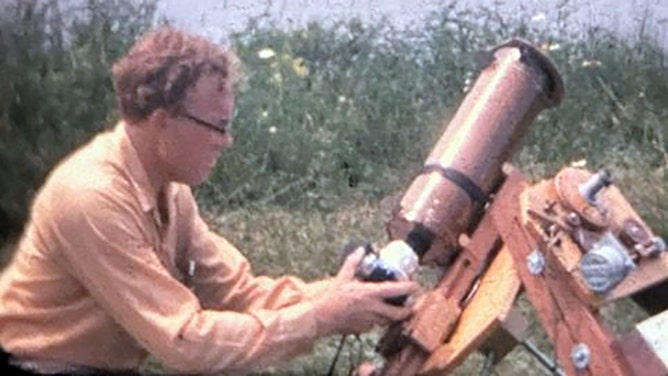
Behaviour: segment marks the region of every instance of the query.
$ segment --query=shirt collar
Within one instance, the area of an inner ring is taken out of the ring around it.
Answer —
[[[138,154],[129,137],[127,131],[127,127],[131,126],[122,121],[116,125],[114,132],[114,136],[121,160],[122,165],[128,174],[130,182],[134,188],[142,210],[148,212],[156,208],[157,201],[157,197],[159,189],[151,185],[146,171],[139,158]]]

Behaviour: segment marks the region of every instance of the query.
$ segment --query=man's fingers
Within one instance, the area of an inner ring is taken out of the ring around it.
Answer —
[[[373,364],[369,362],[364,362],[366,363],[363,363],[358,366],[353,374],[355,376],[376,376],[378,375],[378,371],[377,367]]]
[[[377,295],[384,298],[414,294],[420,289],[420,285],[416,282],[410,281],[402,281],[400,282],[388,282],[374,283],[376,292]]]
[[[410,307],[387,305],[387,307],[383,310],[382,314],[387,318],[393,322],[404,320],[412,315],[412,308]]]
[[[364,247],[359,247],[347,257],[338,274],[340,276],[346,279],[354,279],[356,269],[359,264],[363,258],[365,254]]]
[[[397,306],[385,303],[381,306],[377,307],[374,316],[376,317],[375,321],[382,326],[388,326],[396,322],[405,320],[409,318],[413,313],[412,307]]]

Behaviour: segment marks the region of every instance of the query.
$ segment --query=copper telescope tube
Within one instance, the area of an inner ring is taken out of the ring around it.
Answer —
[[[563,95],[563,83],[557,70],[548,57],[531,45],[521,40],[514,39],[491,50],[491,62],[484,68],[425,162],[425,169],[412,183],[402,198],[393,218],[388,223],[388,232],[391,239],[405,239],[416,226],[431,233],[434,239],[428,242],[427,250],[416,253],[426,254],[422,261],[435,259],[441,261],[449,249],[456,246],[458,237],[467,230],[477,209],[484,205],[488,196],[500,182],[502,164],[508,160],[528,127],[542,110],[559,104]]]

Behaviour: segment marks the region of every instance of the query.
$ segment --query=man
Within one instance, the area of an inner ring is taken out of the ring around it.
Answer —
[[[190,187],[205,181],[221,152],[232,145],[231,125],[234,102],[234,86],[240,76],[235,56],[206,40],[166,27],[145,35],[113,68],[114,84],[118,99],[121,121],[111,130],[103,133],[65,159],[53,171],[33,202],[31,217],[13,260],[0,281],[0,344],[11,365],[37,373],[127,373],[137,368],[149,353],[179,373],[213,372],[223,370],[254,370],[281,362],[309,350],[316,338],[336,333],[359,333],[410,316],[410,308],[385,304],[384,298],[415,293],[417,286],[414,282],[363,283],[354,279],[354,270],[362,255],[359,251],[347,259],[337,277],[309,284],[291,276],[277,279],[252,276],[248,262],[233,245],[210,231],[199,215]]]

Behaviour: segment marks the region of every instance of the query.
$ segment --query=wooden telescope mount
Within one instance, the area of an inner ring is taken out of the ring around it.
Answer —
[[[554,350],[560,369],[552,371],[575,375],[643,375],[668,375],[665,352],[657,342],[668,342],[668,310],[637,325],[636,330],[624,335],[615,334],[602,320],[599,310],[604,304],[645,291],[668,280],[668,255],[660,238],[656,237],[615,186],[600,183],[588,200],[581,188],[595,175],[583,169],[565,168],[552,179],[530,185],[522,174],[507,163],[503,167],[504,179],[470,236],[461,235],[457,255],[436,287],[416,300],[414,316],[408,321],[391,327],[379,343],[378,350],[386,360],[381,375],[442,375],[451,372],[472,352],[478,350],[493,355],[494,362],[498,362],[517,345],[526,327],[526,321],[516,307],[517,297],[523,288]],[[668,309],[668,302],[654,302],[653,311]],[[660,327],[663,322],[665,335],[659,329],[648,335],[652,325]],[[605,264],[617,256],[619,263]]]

